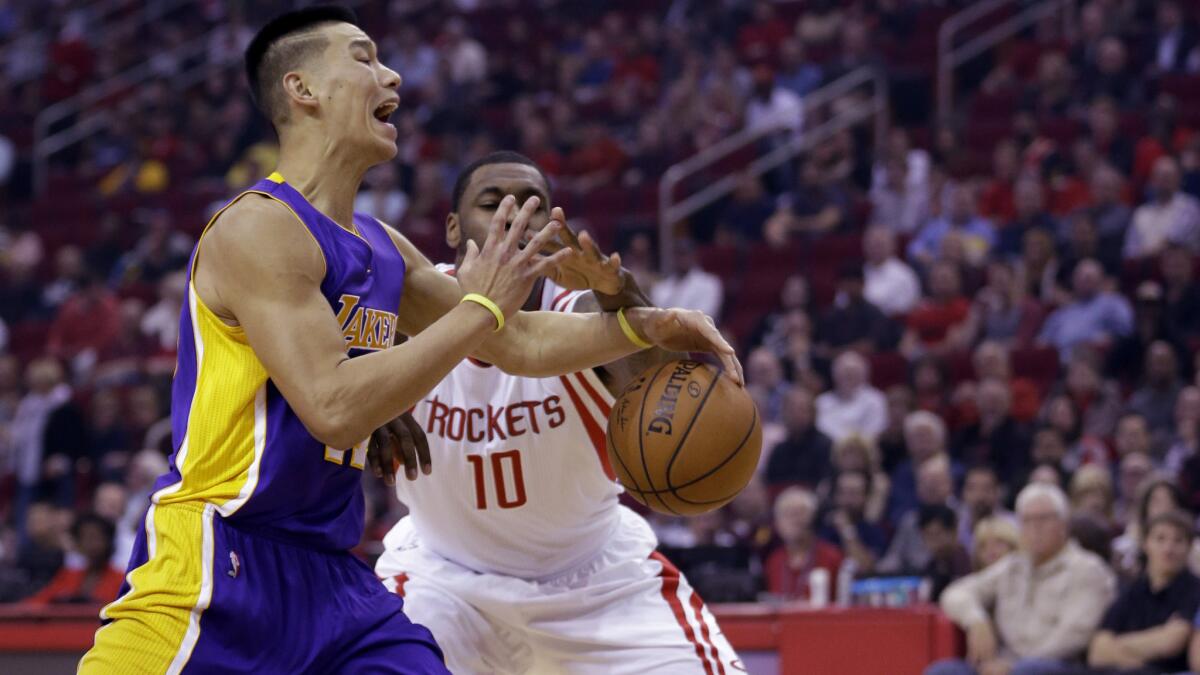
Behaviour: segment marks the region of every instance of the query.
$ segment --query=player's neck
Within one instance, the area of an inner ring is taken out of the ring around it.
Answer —
[[[312,206],[347,230],[353,230],[353,211],[354,201],[368,166],[363,166],[361,161],[335,153],[333,148],[299,139],[296,143],[282,143],[277,170],[288,184],[301,193]]]

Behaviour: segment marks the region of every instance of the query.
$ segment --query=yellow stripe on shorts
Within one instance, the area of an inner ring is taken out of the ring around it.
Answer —
[[[132,675],[173,675],[183,670],[200,636],[200,618],[212,597],[214,540],[213,523],[215,508],[211,504],[200,508],[188,505],[151,506],[146,518],[148,561],[130,572],[127,579],[131,589],[103,610],[102,615],[112,621],[97,631],[94,646],[83,657],[78,672],[85,675],[113,674]]]

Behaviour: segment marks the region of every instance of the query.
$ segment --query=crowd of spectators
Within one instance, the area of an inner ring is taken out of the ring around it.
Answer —
[[[571,218],[624,258],[656,303],[700,308],[716,317],[739,348],[764,424],[763,466],[756,480],[724,510],[685,520],[651,516],[663,546],[709,600],[862,601],[849,585],[876,576],[925,578],[921,591],[967,631],[970,662],[938,664],[938,673],[999,672],[1000,665],[1086,660],[1098,667],[1185,669],[1200,568],[1194,514],[1200,507],[1200,132],[1200,11],[1173,0],[1086,0],[1072,25],[1046,20],[976,60],[953,119],[935,120],[923,95],[892,91],[893,126],[881,139],[858,127],[843,131],[763,177],[742,173],[732,194],[679,224],[674,269],[656,269],[656,180],[669,165],[741,128],[764,129],[762,152],[805,132],[811,92],[862,65],[898,80],[932,82],[931,63],[898,59],[894,46],[933,40],[938,22],[967,3],[930,0],[663,2],[458,2],[395,1],[360,8],[386,62],[404,77],[398,158],[369,172],[356,206],[395,224],[437,260],[451,255],[440,242],[448,190],[460,166],[495,148],[512,148],[537,160]],[[167,413],[186,263],[197,233],[220,199],[271,170],[277,150],[244,92],[236,57],[257,23],[286,3],[164,2],[141,40],[102,40],[88,32],[90,3],[62,0],[48,24],[20,3],[0,3],[0,89],[13,104],[0,113],[0,485],[0,600],[40,603],[100,601],[112,594],[149,491],[172,448]],[[99,131],[51,158],[45,191],[32,184],[32,122],[39,110],[82,93],[89,104],[61,127],[106,114]],[[388,491],[368,476],[367,556],[402,511]],[[154,73],[137,87],[94,93],[95,84],[146,61]],[[143,3],[129,3],[100,24],[131,20]]]

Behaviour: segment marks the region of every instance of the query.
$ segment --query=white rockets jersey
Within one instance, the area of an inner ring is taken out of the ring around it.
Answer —
[[[493,366],[469,359],[463,361],[416,406],[413,414],[428,436],[433,472],[412,482],[397,475],[397,497],[409,508],[411,523],[426,547],[443,557],[475,571],[532,579],[551,576],[590,560],[605,544],[619,525],[618,496],[622,490],[613,473],[606,452],[607,417],[614,400],[593,370],[550,379],[513,376]],[[541,309],[568,312],[584,291],[567,291],[548,281],[543,285]],[[449,265],[438,268],[453,274]]]

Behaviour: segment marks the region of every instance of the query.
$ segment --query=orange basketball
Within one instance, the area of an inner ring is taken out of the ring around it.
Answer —
[[[632,497],[654,510],[668,515],[695,515],[716,509],[732,500],[749,482],[757,467],[761,450],[762,432],[759,416],[749,393],[713,367],[697,361],[677,360],[648,369],[627,386],[615,403],[609,418],[607,447],[613,469]]]

